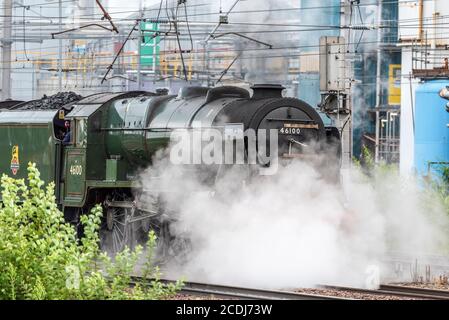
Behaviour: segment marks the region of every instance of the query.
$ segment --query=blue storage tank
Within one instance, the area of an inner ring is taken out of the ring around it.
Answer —
[[[415,124],[414,151],[414,161],[416,172],[421,175],[427,175],[430,168],[432,174],[438,173],[441,166],[445,164],[449,165],[449,129],[447,125],[449,124],[449,115],[445,107],[448,101],[439,96],[440,90],[449,85],[449,80],[434,80],[423,83],[416,89]]]

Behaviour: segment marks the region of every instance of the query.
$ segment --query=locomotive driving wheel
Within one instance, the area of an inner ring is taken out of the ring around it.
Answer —
[[[147,234],[150,230],[154,230],[154,228],[158,229],[159,227],[158,223],[155,224],[154,217],[159,217],[161,213],[161,209],[162,205],[160,200],[159,195],[146,195],[146,199],[145,206],[147,210],[147,212],[151,212],[150,216],[147,218],[143,219],[140,221],[141,227],[143,232]],[[158,219],[155,220],[158,221]]]
[[[134,213],[135,207],[108,207],[106,211],[105,222],[104,235],[102,243],[102,249],[108,251],[114,255],[122,250],[126,247],[132,248],[133,242],[133,237],[132,226],[130,222],[130,217],[132,217]]]
[[[168,220],[166,215],[162,215],[159,219],[153,219],[149,221],[149,230],[153,230],[157,236],[157,240],[155,248],[155,255],[157,263],[161,265],[170,263],[171,262],[176,262],[177,264],[181,264],[187,261],[187,255],[191,252],[191,247],[189,239],[181,234],[172,235],[171,224],[173,221]]]
[[[157,263],[161,265],[174,261],[178,262],[182,260],[186,260],[184,256],[188,253],[190,248],[189,243],[182,235],[177,232],[176,238],[171,229],[172,225],[176,220],[172,219],[177,214],[171,210],[169,210],[163,200],[163,195],[155,193],[153,194],[146,194],[144,198],[145,200],[144,206],[146,210],[142,215],[136,215],[136,217],[142,216],[146,218],[139,219],[139,224],[136,225],[144,236],[141,244],[145,244],[146,240],[148,240],[148,232],[153,231],[157,237],[157,239],[154,250]]]

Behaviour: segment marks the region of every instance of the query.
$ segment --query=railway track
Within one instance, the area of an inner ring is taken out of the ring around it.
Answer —
[[[307,292],[298,292],[279,290],[270,290],[254,288],[248,288],[236,286],[219,285],[193,282],[185,282],[179,293],[192,296],[204,296],[224,299],[267,300],[353,300],[362,299],[355,296],[360,295],[365,295],[370,299],[369,297],[380,296],[395,297],[424,300],[449,300],[449,291],[419,288],[395,285],[381,285],[379,289],[375,290],[352,287],[325,285],[319,285],[318,288],[324,290],[324,293],[316,292],[311,293]],[[150,284],[153,279],[144,280],[140,277],[134,276],[131,285],[137,283],[146,283]],[[175,283],[173,280],[159,280],[166,284]],[[340,295],[343,292],[349,295]],[[354,297],[350,296],[354,293]]]
[[[415,294],[419,296],[440,299],[444,299],[449,300],[449,291],[432,289],[420,288],[403,286],[393,285],[381,285],[380,290],[400,292],[404,294]]]
[[[288,291],[259,289],[255,288],[248,288],[233,286],[220,285],[190,282],[184,282],[184,286],[179,293],[182,294],[197,296],[211,296],[217,298],[229,299],[262,300],[351,300],[346,298],[321,295],[300,293]],[[174,283],[174,281],[168,280],[159,280],[165,284]],[[142,278],[138,277],[133,277],[133,282],[142,281]],[[143,281],[149,283],[150,285],[151,279]]]
[[[261,299],[266,300],[349,300],[344,298],[321,295],[300,293],[276,290],[270,290],[251,288],[247,288],[230,286],[216,285],[197,283],[187,283],[180,293],[185,293],[193,295],[211,295],[217,297],[226,298],[249,299],[253,299],[257,300]]]
[[[429,300],[449,300],[449,291],[428,289],[412,287],[401,286],[395,285],[381,285],[379,289],[375,290],[359,288],[351,287],[332,286],[326,285],[320,285],[319,288],[329,290],[342,291],[351,293],[355,293],[371,295],[394,296],[406,298]]]

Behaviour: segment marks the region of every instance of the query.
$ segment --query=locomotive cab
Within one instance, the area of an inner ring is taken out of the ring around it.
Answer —
[[[16,178],[27,178],[27,165],[29,162],[36,163],[41,173],[41,177],[46,183],[55,182],[55,189],[56,197],[59,202],[62,158],[62,147],[61,142],[65,111],[68,110],[63,108],[58,110],[47,110],[43,111],[31,110],[10,110],[0,112],[0,135],[5,138],[0,140],[0,149],[9,152],[3,152],[0,158],[0,172],[8,174]]]

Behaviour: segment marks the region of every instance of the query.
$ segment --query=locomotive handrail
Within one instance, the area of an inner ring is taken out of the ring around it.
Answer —
[[[291,119],[275,118],[268,118],[265,120],[270,121],[277,121],[294,122],[300,122],[313,123],[317,123],[313,120],[301,119]]]
[[[153,132],[151,131],[158,132],[168,132],[176,130],[183,130],[204,129],[224,129],[227,127],[225,126],[199,127],[185,126],[187,127],[182,127],[162,128],[100,128],[101,131],[148,131]]]
[[[166,132],[172,131],[178,129],[188,129],[184,127],[182,128],[101,128],[100,131],[148,131],[161,132],[168,131]]]

